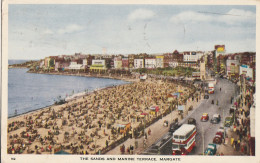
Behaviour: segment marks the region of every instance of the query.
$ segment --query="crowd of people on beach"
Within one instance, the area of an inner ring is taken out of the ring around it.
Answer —
[[[136,138],[143,134],[139,132],[140,126],[147,124],[159,116],[164,114],[171,104],[168,100],[168,95],[181,90],[183,92],[179,99],[179,104],[184,103],[191,92],[190,88],[179,85],[172,82],[152,81],[146,81],[144,82],[135,82],[130,84],[122,85],[100,90],[61,105],[56,105],[30,113],[9,119],[8,128],[8,153],[13,154],[32,153],[41,154],[54,153],[62,149],[73,154],[94,154],[107,148],[112,144],[121,139]],[[132,151],[134,147],[129,147],[128,151]],[[155,110],[150,108],[158,108]],[[150,130],[148,134],[152,134]]]

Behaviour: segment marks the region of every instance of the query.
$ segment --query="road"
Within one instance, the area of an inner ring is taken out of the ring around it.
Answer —
[[[203,153],[209,143],[212,143],[215,135],[220,126],[223,126],[223,122],[226,116],[229,116],[229,109],[231,105],[230,98],[235,97],[236,93],[236,85],[228,80],[217,78],[218,82],[215,86],[215,90],[214,94],[210,94],[208,99],[204,99],[199,106],[190,113],[188,115],[181,123],[187,123],[187,118],[194,118],[197,123],[196,128],[197,126],[196,145],[190,154],[193,155],[199,155]],[[167,155],[172,155],[171,146],[171,135],[169,132],[160,139],[153,145],[142,154],[155,155],[153,154]],[[210,120],[215,113],[221,115],[221,122],[218,124],[213,124],[209,121],[205,122],[201,122],[200,119],[203,113],[208,113]],[[203,129],[204,131],[204,148],[203,145]],[[219,105],[215,105],[217,100],[219,101]],[[212,100],[214,100],[214,104],[211,104]],[[222,117],[224,112],[224,118]],[[221,92],[220,90],[221,87]]]

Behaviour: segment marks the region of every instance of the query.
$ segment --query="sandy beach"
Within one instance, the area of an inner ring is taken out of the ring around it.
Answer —
[[[171,102],[168,100],[169,94],[180,91],[182,95],[179,98],[179,105],[185,104],[192,92],[191,88],[185,87],[176,83],[158,80],[148,80],[143,82],[133,79],[131,84],[121,85],[99,90],[73,100],[61,105],[55,105],[28,113],[14,117],[8,119],[8,144],[7,148],[8,153],[25,154],[31,153],[36,154],[52,154],[62,149],[68,153],[77,154],[88,154],[105,153],[130,137],[139,137],[143,135],[142,128],[146,127],[157,121],[160,116],[169,114]],[[174,104],[178,100],[174,98]]]

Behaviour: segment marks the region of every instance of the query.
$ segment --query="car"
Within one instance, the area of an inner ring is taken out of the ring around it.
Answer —
[[[204,99],[209,99],[209,95],[205,94],[207,95],[204,95]]]
[[[188,120],[188,124],[191,124],[196,125],[196,120],[193,118],[189,118]]]
[[[217,150],[216,145],[217,144],[208,144],[207,148],[204,153],[206,155],[215,155]]]
[[[212,119],[209,121],[214,124],[218,124],[220,122],[221,118],[219,114],[214,114]]]
[[[170,132],[172,133],[176,131],[180,126],[178,122],[174,122],[170,124],[169,131]]]
[[[209,119],[208,113],[203,113],[202,118],[201,116],[201,121],[204,122],[208,121]]]
[[[217,144],[221,144],[222,143],[223,135],[221,132],[217,132],[215,135],[214,140],[213,138],[213,143]]]
[[[218,132],[222,133],[223,137],[226,137],[223,135],[226,135],[226,132],[224,128],[220,128],[217,130],[217,134]]]
[[[225,118],[224,126],[226,127],[230,127],[233,123],[233,117],[231,116],[229,116]]]

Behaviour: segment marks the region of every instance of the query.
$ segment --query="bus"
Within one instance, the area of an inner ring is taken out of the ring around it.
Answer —
[[[191,124],[183,124],[182,126],[173,133],[172,144],[172,155],[186,155],[191,152],[193,148],[195,145],[196,127],[195,125]]]
[[[214,84],[213,83],[209,83],[208,86],[208,92],[209,94],[213,94],[214,92]]]

